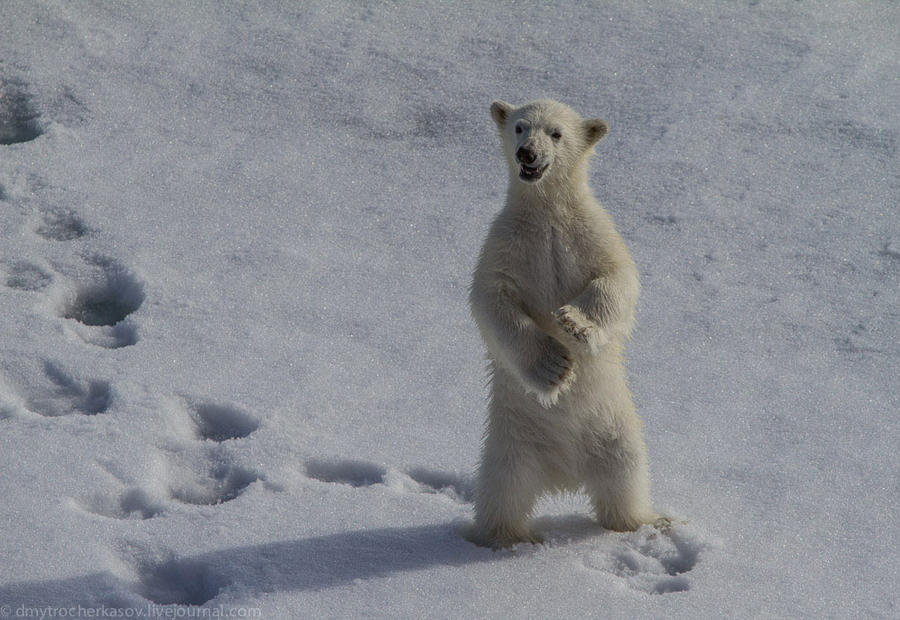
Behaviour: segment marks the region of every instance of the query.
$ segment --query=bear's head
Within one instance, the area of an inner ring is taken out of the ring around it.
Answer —
[[[543,180],[566,179],[574,170],[583,166],[593,147],[608,131],[608,123],[599,119],[584,119],[569,106],[552,100],[539,100],[520,106],[516,106],[497,100],[490,105],[491,114],[500,131],[505,154],[512,174],[524,183],[535,184]]]

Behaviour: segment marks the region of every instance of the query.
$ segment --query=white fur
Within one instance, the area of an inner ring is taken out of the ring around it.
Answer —
[[[587,183],[587,164],[594,145],[607,131],[601,120],[585,120],[566,105],[545,99],[519,107],[495,101],[490,110],[499,129],[510,173],[506,204],[493,223],[482,250],[470,292],[471,310],[487,347],[492,378],[488,421],[476,492],[474,541],[496,547],[541,540],[527,525],[536,499],[545,491],[584,490],[590,495],[598,523],[613,530],[631,530],[658,519],[650,504],[648,466],[641,421],[634,410],[623,364],[623,348],[632,328],[639,285],[636,266],[608,214],[595,199]],[[521,178],[516,152],[522,145],[532,150],[534,168],[547,166],[539,180]]]

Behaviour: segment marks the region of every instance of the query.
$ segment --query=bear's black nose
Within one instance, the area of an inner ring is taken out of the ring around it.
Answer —
[[[532,164],[536,159],[536,155],[533,149],[523,146],[516,150],[516,157],[521,163],[528,164]]]

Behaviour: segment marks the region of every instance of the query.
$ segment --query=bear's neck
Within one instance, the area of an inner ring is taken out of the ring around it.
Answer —
[[[507,198],[508,206],[513,209],[521,208],[536,209],[565,216],[570,213],[582,210],[588,205],[594,203],[592,192],[587,182],[587,168],[577,167],[565,178],[549,178],[535,184],[526,183],[519,180],[515,174],[511,174],[510,179]]]

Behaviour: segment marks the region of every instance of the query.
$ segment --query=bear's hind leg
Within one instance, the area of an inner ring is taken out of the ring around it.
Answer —
[[[536,465],[512,446],[500,446],[489,437],[485,445],[479,472],[475,501],[475,530],[471,537],[476,544],[498,548],[505,548],[521,542],[537,544],[543,542],[542,538],[528,527],[528,521],[536,501],[543,488],[542,478]]]
[[[596,519],[605,528],[616,531],[634,531],[644,524],[655,524],[660,517],[652,508],[650,497],[648,465],[644,454],[639,449],[637,454],[621,455],[626,458],[605,458],[600,462],[595,462],[590,469],[585,482],[585,489],[590,497]]]
[[[653,510],[643,505],[643,502],[634,502],[621,497],[612,498],[604,494],[592,494],[591,501],[594,511],[595,517],[601,526],[612,531],[633,531],[645,524],[656,525],[661,518]]]

